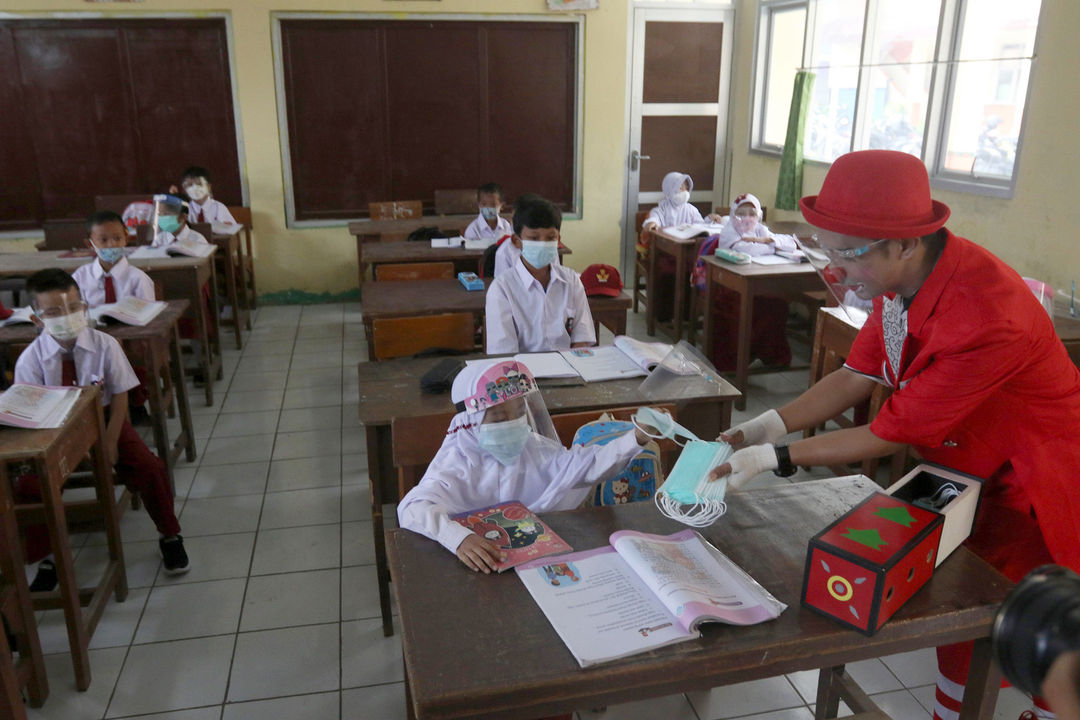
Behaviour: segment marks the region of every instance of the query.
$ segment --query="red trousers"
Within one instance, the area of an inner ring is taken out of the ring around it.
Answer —
[[[139,494],[148,514],[161,534],[165,536],[179,535],[180,526],[175,515],[172,494],[164,462],[150,450],[127,420],[121,428],[118,444],[118,458],[115,468],[118,481],[130,490]],[[27,526],[25,530],[24,547],[27,563],[38,562],[52,551],[46,525]],[[14,498],[16,503],[41,502],[41,493],[37,475],[30,473],[15,478]]]
[[[751,359],[760,358],[766,365],[775,366],[789,365],[791,361],[791,353],[786,334],[788,302],[779,297],[758,296],[753,299],[753,323],[750,352]],[[735,371],[737,361],[739,322],[739,293],[719,286],[712,296],[714,323],[713,347],[705,349],[711,353],[711,359],[718,372]]]

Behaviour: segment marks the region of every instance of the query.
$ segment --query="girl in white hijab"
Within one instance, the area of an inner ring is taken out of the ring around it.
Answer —
[[[676,172],[669,172],[662,181],[662,189],[664,197],[657,207],[653,208],[649,215],[643,223],[643,227],[656,226],[661,228],[689,224],[699,224],[704,222],[700,211],[688,202],[693,188],[693,179],[687,174]],[[717,222],[721,219],[719,215],[711,214],[708,219]]]
[[[508,358],[467,365],[454,380],[450,396],[459,412],[451,421],[444,442],[418,485],[408,492],[398,505],[399,526],[437,540],[473,571],[491,572],[502,555],[498,546],[452,520],[450,516],[508,501],[519,501],[535,513],[576,508],[594,485],[626,466],[649,439],[638,429],[604,445],[564,447],[559,442],[533,376],[525,366]]]
[[[765,255],[774,254],[777,250],[792,251],[798,249],[793,236],[772,233],[767,226],[762,223],[762,207],[757,197],[749,193],[738,196],[732,203],[729,216],[720,233],[718,247],[729,249],[752,255]]]

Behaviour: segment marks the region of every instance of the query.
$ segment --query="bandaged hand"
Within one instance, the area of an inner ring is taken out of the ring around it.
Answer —
[[[463,539],[456,551],[456,555],[466,566],[475,571],[481,571],[487,574],[497,570],[497,565],[499,561],[505,560],[506,555],[494,542],[475,534],[470,534]]]
[[[776,410],[771,409],[756,417],[732,427],[726,431],[721,433],[717,440],[726,442],[735,447],[739,447],[770,443],[774,444],[788,433],[787,429],[782,418]]]
[[[777,469],[778,465],[775,447],[772,443],[757,445],[752,445],[736,451],[728,458],[727,462],[713,469],[710,473],[710,480],[716,480],[728,475],[728,491],[738,491],[751,479],[764,472]]]

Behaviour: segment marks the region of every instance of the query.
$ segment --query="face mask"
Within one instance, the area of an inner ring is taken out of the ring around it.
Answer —
[[[97,254],[101,261],[111,265],[116,263],[124,256],[126,248],[120,247],[106,247],[104,248],[95,248]]]
[[[672,196],[672,202],[677,206],[681,206],[687,203],[691,194],[687,191],[680,191]]]
[[[680,436],[692,441],[699,441],[699,439],[693,432],[678,424],[669,413],[663,412],[651,407],[640,407],[631,419],[633,424],[647,436],[658,439],[663,438],[671,439],[677,444],[683,445],[675,437]],[[644,426],[650,426],[655,429],[656,433],[646,430]]]
[[[685,445],[674,467],[654,496],[654,502],[661,513],[670,518],[690,526],[699,527],[710,525],[726,513],[725,493],[727,484],[727,477],[711,482],[708,476],[709,471],[726,461],[734,453],[728,443],[693,440]]]
[[[163,215],[158,217],[158,228],[162,231],[171,233],[175,233],[180,227],[178,216],[168,215]]]
[[[193,184],[186,187],[185,190],[190,199],[196,202],[202,202],[209,194],[208,188],[201,184]]]
[[[481,448],[494,456],[504,466],[510,465],[517,460],[529,438],[531,431],[527,418],[523,415],[513,420],[481,424],[479,429],[478,443]]]
[[[493,220],[497,219],[499,215],[498,208],[492,207],[484,206],[480,208],[480,212],[483,218],[487,220]]]
[[[558,256],[558,242],[553,242],[526,240],[523,239],[521,252],[524,259],[535,268],[542,269],[557,260]]]
[[[757,227],[758,221],[756,216],[740,216],[736,215],[734,219],[734,228],[742,235],[752,234],[756,227]]]
[[[42,320],[45,327],[45,331],[59,342],[67,342],[75,340],[81,331],[88,326],[85,312],[77,312],[55,318],[46,318]]]

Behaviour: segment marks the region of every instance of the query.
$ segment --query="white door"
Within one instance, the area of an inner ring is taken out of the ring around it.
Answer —
[[[647,210],[662,199],[661,178],[674,169],[691,175],[695,184],[690,200],[705,213],[715,204],[726,206],[727,119],[734,18],[733,7],[704,7],[700,9],[666,9],[653,6],[634,8],[631,53],[631,83],[623,245],[623,278],[632,277],[636,237],[635,219],[639,210]]]

